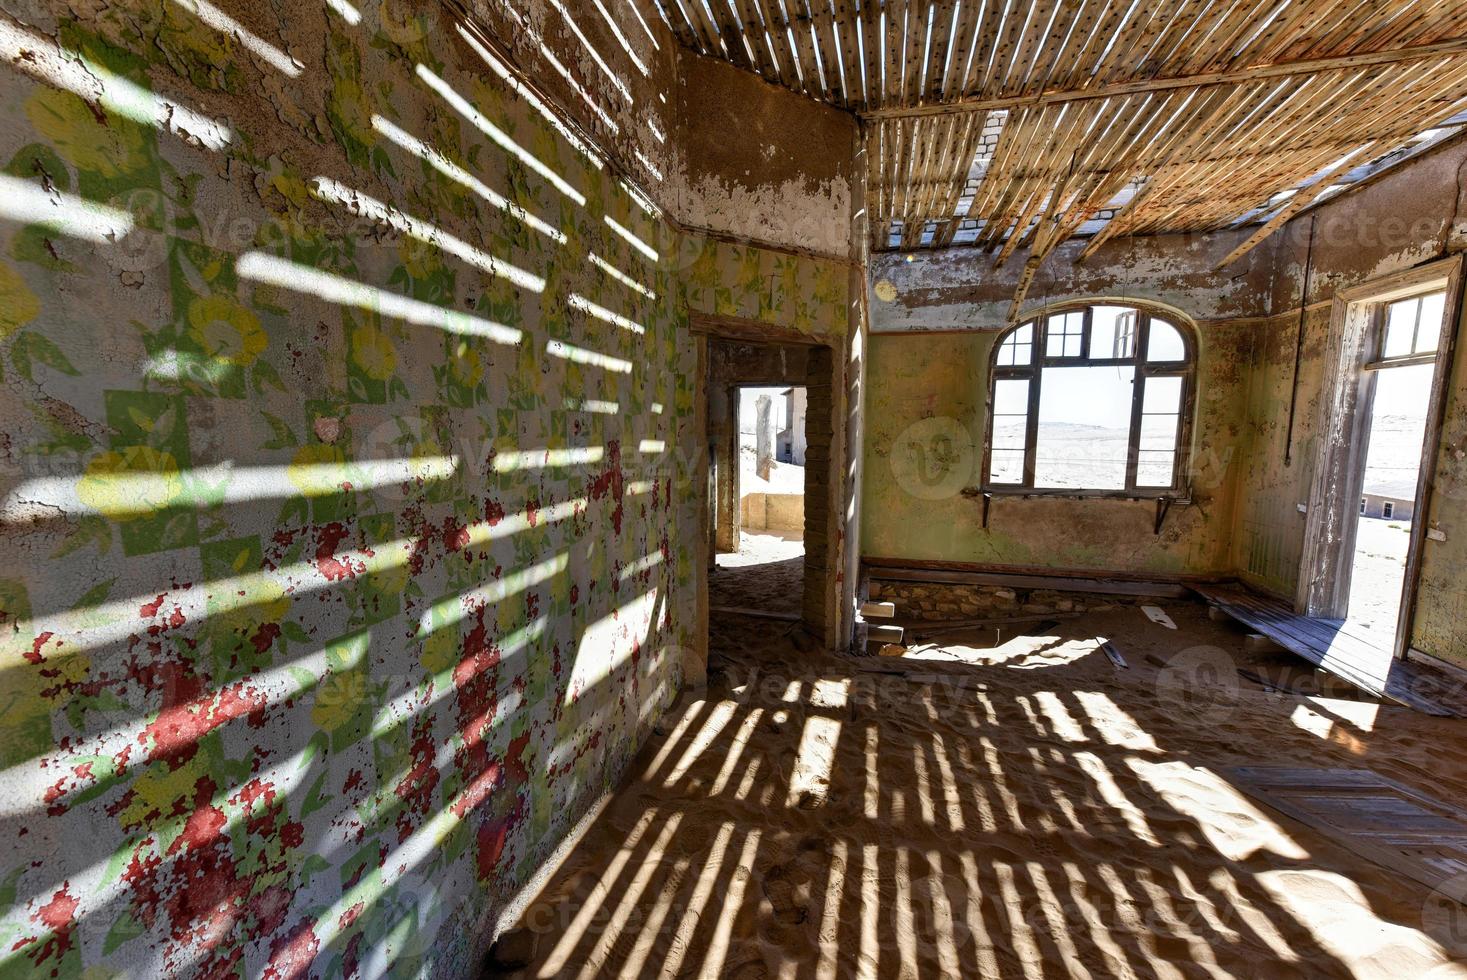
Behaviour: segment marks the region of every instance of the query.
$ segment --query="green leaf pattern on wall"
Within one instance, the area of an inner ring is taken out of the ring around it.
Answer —
[[[324,6],[289,11],[297,78],[287,78],[180,5],[109,5],[16,28],[113,95],[89,100],[7,67],[0,113],[5,185],[48,203],[26,219],[0,221],[0,364],[7,471],[1,515],[12,551],[0,580],[0,796],[11,835],[0,855],[0,976],[348,974],[370,953],[397,975],[469,976],[476,968],[485,916],[503,907],[599,793],[615,782],[678,686],[682,649],[692,642],[696,535],[695,345],[686,323],[692,311],[763,319],[816,337],[845,335],[846,266],[682,235],[566,143],[532,108],[457,49],[433,42],[416,19],[448,8],[386,2],[349,25]],[[421,79],[437,76],[527,153],[586,197],[580,206],[473,125]],[[387,137],[381,120],[429,145],[514,207],[496,204]],[[659,248],[655,263],[609,229],[606,216]],[[572,294],[637,324],[638,333],[570,304]],[[587,259],[592,251],[652,293],[632,291]],[[357,192],[346,204],[320,192],[320,177]],[[505,273],[508,265],[544,282],[541,292]],[[204,138],[216,122],[230,138],[216,149]]]

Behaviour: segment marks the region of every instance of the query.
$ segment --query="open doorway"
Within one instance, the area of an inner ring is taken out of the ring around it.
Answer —
[[[723,607],[746,608],[797,616],[800,609],[804,569],[805,492],[807,449],[806,421],[808,400],[805,386],[739,386],[735,404],[738,438],[737,492],[739,520],[737,530],[715,556],[715,568],[710,583],[712,605]]]
[[[800,624],[805,634],[833,645],[838,620],[833,599],[840,586],[833,560],[833,487],[837,477],[832,460],[835,416],[831,380],[837,364],[830,346],[711,334],[707,340],[704,379],[708,457],[708,513],[707,608],[711,614],[736,613]],[[731,327],[727,319],[718,321],[720,331]]]
[[[1401,617],[1408,561],[1436,368],[1435,362],[1445,305],[1445,292],[1434,292],[1400,299],[1385,305],[1380,322],[1379,358],[1366,368],[1375,374],[1358,526],[1351,572],[1348,618],[1385,647],[1393,645]]]
[[[1370,651],[1387,663],[1409,651],[1415,592],[1423,548],[1445,393],[1445,384],[1461,287],[1461,261],[1453,258],[1337,294],[1332,325],[1325,424],[1310,504],[1301,580],[1300,612],[1319,620],[1331,620],[1351,640],[1334,648]]]

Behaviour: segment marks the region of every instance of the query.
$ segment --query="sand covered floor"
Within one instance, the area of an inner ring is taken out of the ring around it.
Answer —
[[[744,531],[740,534],[740,552],[716,555],[716,564],[709,577],[710,606],[794,613],[800,610],[803,586],[804,552],[801,532],[772,530]]]
[[[1381,642],[1388,644],[1393,640],[1399,615],[1406,560],[1409,549],[1410,524],[1362,517],[1359,523],[1356,551],[1352,565],[1349,619],[1378,637]]]
[[[555,873],[526,915],[516,943],[534,947],[526,977],[1152,977],[1467,977],[1467,911],[1246,797],[1228,782],[1227,767],[1246,765],[1368,768],[1447,801],[1467,801],[1467,727],[1367,702],[1281,695],[1237,679],[1236,667],[1254,668],[1232,626],[1210,622],[1199,605],[1167,603],[1178,632],[1151,624],[1132,606],[1081,616],[1045,635],[984,652],[951,645],[920,660],[802,656],[766,622],[720,623],[707,696],[680,700],[639,758],[633,776]],[[1122,651],[1130,669],[1117,669],[1096,647],[1103,636]]]

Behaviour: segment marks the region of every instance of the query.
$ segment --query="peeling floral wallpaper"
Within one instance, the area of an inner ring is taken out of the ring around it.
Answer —
[[[761,318],[814,334],[844,333],[845,268],[679,234],[602,160],[503,80],[493,53],[439,11],[426,30],[414,5],[175,2],[0,14],[0,513],[0,977],[474,975],[494,918],[597,797],[612,787],[679,686],[699,574],[692,309]]]

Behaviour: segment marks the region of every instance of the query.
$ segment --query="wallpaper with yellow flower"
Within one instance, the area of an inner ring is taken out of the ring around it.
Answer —
[[[693,310],[763,318],[815,335],[844,333],[845,268],[681,235],[448,36],[446,6],[389,3],[294,5],[264,55],[194,16],[192,4],[90,6],[3,24],[34,55],[0,73],[0,177],[13,219],[0,222],[0,414],[7,555],[0,587],[0,976],[354,976],[367,961],[391,975],[472,976],[492,920],[599,795],[615,784],[680,684],[681,649],[691,642],[696,541]]]

